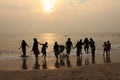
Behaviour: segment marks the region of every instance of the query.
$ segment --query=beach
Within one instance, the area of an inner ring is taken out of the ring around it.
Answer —
[[[45,62],[43,58],[41,58],[38,60],[32,59],[28,57],[29,58],[23,58],[19,60],[1,60],[0,63],[0,80],[120,80],[120,58],[119,60],[120,55],[118,54],[111,54],[110,56],[110,60],[105,60],[103,57],[103,55],[96,55],[96,57],[94,63],[92,61],[91,55],[86,56],[82,56],[81,61],[78,61],[76,58],[76,56],[72,57],[70,55],[69,61],[68,59],[64,59],[62,63],[59,59],[58,63],[55,58],[50,58],[45,60]]]

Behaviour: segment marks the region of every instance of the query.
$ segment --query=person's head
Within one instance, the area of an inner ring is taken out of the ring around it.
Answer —
[[[80,42],[82,42],[82,39],[80,39]]]
[[[68,38],[68,41],[72,40],[70,39],[72,38]]]
[[[25,43],[25,40],[22,40],[22,43]]]
[[[34,37],[34,41],[37,41],[36,37],[35,39]]]
[[[109,40],[106,42],[109,43]]]
[[[47,41],[46,43],[45,41],[45,45],[48,45]]]
[[[57,42],[55,42],[55,45],[57,45]]]
[[[90,41],[93,41],[92,37],[91,39],[90,37]]]

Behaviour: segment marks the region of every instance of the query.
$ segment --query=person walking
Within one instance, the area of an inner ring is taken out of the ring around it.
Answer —
[[[73,48],[73,44],[72,43],[71,38],[67,38],[69,39],[67,40],[65,46],[66,44],[66,54],[69,59],[70,51],[71,53],[71,48]]]
[[[29,47],[30,47],[26,42],[25,40],[22,40],[21,45],[19,49],[23,48],[22,49],[23,56],[22,54],[21,57],[26,57],[26,46]]]

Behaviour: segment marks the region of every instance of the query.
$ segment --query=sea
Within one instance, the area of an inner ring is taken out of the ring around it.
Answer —
[[[75,46],[78,40],[79,41],[80,39],[85,40],[83,39],[87,37],[88,39],[93,38],[95,42],[96,50],[96,55],[103,54],[103,44],[104,42],[109,40],[111,44],[111,54],[120,54],[120,33],[73,33],[65,34],[61,33],[63,34],[55,33],[42,33],[38,34],[0,34],[0,60],[14,60],[21,59],[22,52],[21,48],[19,51],[19,48],[21,45],[22,40],[25,40],[30,47],[30,49],[28,46],[27,50],[27,54],[29,58],[34,58],[34,56],[33,52],[31,52],[33,44],[33,39],[36,38],[37,38],[37,40],[41,43],[42,43],[48,42],[47,54],[47,58],[54,58],[55,56],[53,50],[53,46],[55,42],[58,42],[58,44],[63,45],[65,45],[65,41],[66,42],[68,38],[71,38],[72,43],[73,41],[73,46]],[[76,56],[76,49],[72,49],[70,56]],[[82,52],[85,57],[86,55],[84,51],[84,49],[82,49]],[[39,49],[41,52],[41,47],[43,46],[39,45]],[[41,57],[42,53],[40,53],[39,57]],[[64,53],[66,53],[66,50],[64,50]],[[90,50],[89,48],[89,53],[91,53]]]

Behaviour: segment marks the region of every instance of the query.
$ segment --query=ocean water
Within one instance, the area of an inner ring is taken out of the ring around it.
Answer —
[[[43,43],[48,42],[47,56],[48,58],[50,57],[54,57],[53,46],[55,41],[56,41],[60,44],[65,45],[65,43],[67,40],[67,38],[71,38],[72,41],[74,46],[76,45],[77,41],[81,40],[80,39],[84,40],[85,37],[92,38],[95,40],[96,50],[96,54],[103,54],[103,47],[102,47],[104,42],[108,40],[111,42],[112,49],[111,50],[111,54],[120,54],[120,33],[77,33],[65,34],[49,33],[44,33],[42,34],[0,34],[0,60],[12,60],[21,59],[22,51],[18,49],[20,47],[22,39],[23,40],[25,40],[28,44],[29,46],[30,44],[30,48],[27,48],[27,54],[30,58],[34,58],[34,56],[32,52],[31,51],[33,43],[33,38],[37,38],[40,43]],[[76,49],[72,49],[70,57],[71,56],[76,56]],[[86,55],[83,49],[82,50],[83,55]],[[39,49],[41,52],[41,45],[39,45]],[[89,51],[90,53],[90,48]],[[65,50],[64,53],[66,52]]]

